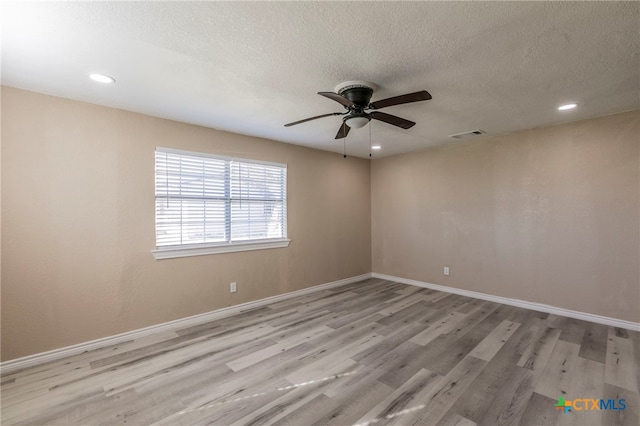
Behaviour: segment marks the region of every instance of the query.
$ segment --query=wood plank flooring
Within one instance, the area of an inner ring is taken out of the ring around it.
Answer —
[[[376,279],[369,280],[282,301],[208,323],[134,340],[4,375],[0,383],[2,425],[52,424],[193,425],[425,425],[448,426],[496,425],[639,425],[640,333]],[[619,399],[625,399],[625,410],[585,410],[577,398],[614,400],[619,409]],[[566,414],[555,408],[559,397],[576,402],[575,408]]]

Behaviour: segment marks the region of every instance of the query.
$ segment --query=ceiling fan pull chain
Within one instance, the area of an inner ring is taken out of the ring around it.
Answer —
[[[370,150],[369,155],[370,159],[372,156],[372,152],[371,145],[372,147],[371,140],[371,128],[373,124],[373,123],[370,122],[369,125],[369,152]]]
[[[343,139],[343,158],[347,158],[346,151],[346,141],[347,137],[345,134],[345,137]],[[346,126],[346,123],[343,123],[343,126]]]

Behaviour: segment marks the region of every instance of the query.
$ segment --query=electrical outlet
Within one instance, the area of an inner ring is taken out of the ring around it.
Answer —
[[[447,266],[445,266],[443,272],[445,276],[449,276],[450,270],[449,272],[449,267]]]
[[[237,292],[237,283],[235,282],[231,282],[230,285],[230,292],[233,293]]]

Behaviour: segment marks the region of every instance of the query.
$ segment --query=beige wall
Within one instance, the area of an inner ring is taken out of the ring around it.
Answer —
[[[2,360],[7,360],[311,286],[372,271],[633,321],[640,322],[640,111],[486,139],[465,142],[374,161],[370,172],[369,160],[343,159],[340,155],[223,132],[5,87],[2,91],[1,218],[1,311]],[[292,241],[289,248],[155,261],[150,253],[154,242],[153,150],[161,146],[288,163],[288,231]],[[238,281],[238,294],[227,292],[230,281]],[[444,265],[452,267],[449,278],[441,274]]]
[[[468,141],[410,154],[375,160],[372,166],[372,257],[375,272],[549,305],[636,322],[640,322],[639,232],[640,212],[640,110],[590,120],[487,139]],[[452,269],[449,278],[442,275],[445,264]]]
[[[371,271],[370,196],[370,165],[368,161],[261,139],[243,136],[59,98],[2,87],[2,289],[2,360],[12,359],[208,311],[366,273]],[[292,241],[288,248],[155,261],[150,253],[154,246],[154,146],[167,147],[288,163],[288,234]],[[232,280],[238,282],[238,292],[232,295],[227,288]]]

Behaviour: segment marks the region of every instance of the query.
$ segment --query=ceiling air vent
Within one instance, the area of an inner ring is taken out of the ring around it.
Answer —
[[[479,130],[474,130],[460,133],[451,135],[449,135],[449,137],[457,139],[465,139],[477,137],[484,135],[487,132],[477,129]]]

